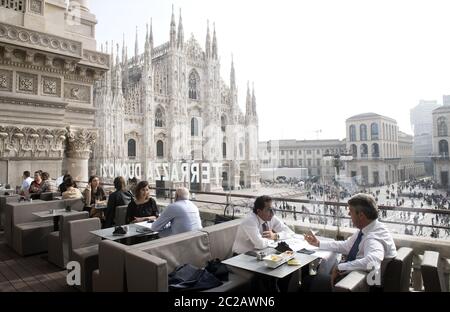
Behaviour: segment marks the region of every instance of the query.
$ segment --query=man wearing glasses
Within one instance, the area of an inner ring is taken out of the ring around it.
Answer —
[[[283,223],[279,218],[274,215],[274,211],[272,207],[272,198],[268,196],[261,196],[255,200],[253,211],[246,216],[238,228],[233,248],[234,254],[241,254],[250,251],[259,250],[267,248],[270,242],[289,238],[289,237],[295,233]]]
[[[256,199],[253,210],[243,220],[238,228],[235,240],[232,248],[234,255],[267,248],[270,242],[286,239],[295,233],[285,225],[279,218],[274,215],[274,211],[272,207],[272,198],[268,196],[261,196]],[[277,279],[272,277],[256,274],[252,281],[252,289],[263,292],[284,292],[288,291],[292,276],[290,275],[282,279]]]

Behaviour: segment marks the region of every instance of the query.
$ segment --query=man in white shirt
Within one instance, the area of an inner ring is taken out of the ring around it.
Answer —
[[[269,243],[275,241],[288,238],[295,233],[290,229],[278,218],[274,215],[274,211],[272,207],[272,199],[268,196],[262,196],[255,199],[254,209],[243,220],[238,228],[232,249],[234,254],[241,254],[249,251],[260,250],[269,247]],[[259,274],[258,273],[252,281],[252,289],[261,292],[269,291],[270,292],[280,291],[284,292],[288,290],[292,275],[289,275],[283,279],[279,279]]]
[[[169,205],[160,215],[152,225],[152,230],[159,232],[159,237],[164,237],[181,233],[198,230],[202,229],[202,225],[199,210],[197,206],[189,200],[189,191],[185,188],[180,188],[176,190],[175,198],[175,202]]]
[[[232,249],[235,254],[241,254],[250,251],[259,250],[267,248],[270,242],[288,238],[295,233],[281,221],[278,217],[274,216],[274,212],[272,206],[272,199],[268,196],[260,196],[255,202],[253,211],[246,216],[238,228],[235,240]]]
[[[20,195],[25,196],[28,191],[30,186],[33,181],[34,180],[30,177],[31,175],[30,171],[24,171],[23,174],[23,180],[22,185],[20,191]]]
[[[347,256],[345,261],[333,267],[330,276],[330,285],[333,286],[338,279],[348,272],[356,270],[368,271],[376,267],[380,267],[383,260],[393,258],[397,255],[396,247],[391,234],[384,225],[378,221],[378,208],[375,200],[372,196],[365,194],[357,194],[348,201],[350,215],[353,223],[359,230],[345,241],[320,241],[312,234],[304,235],[308,243],[321,249],[340,253]]]

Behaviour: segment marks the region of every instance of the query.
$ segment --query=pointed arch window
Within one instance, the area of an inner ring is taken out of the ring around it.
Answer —
[[[446,136],[448,135],[447,118],[443,117],[439,117],[437,121],[438,129],[438,136]]]
[[[131,158],[135,158],[136,156],[136,141],[134,139],[130,139],[129,141],[128,139],[128,157]]]
[[[188,84],[189,88],[189,99],[195,100],[199,100],[199,91],[200,79],[198,74],[194,69],[190,74],[189,76],[189,80]]]
[[[191,136],[198,136],[199,134],[199,123],[197,118],[193,117],[191,120]]]
[[[155,127],[157,128],[161,128],[165,127],[165,120],[164,111],[159,107],[158,107],[155,113]]]
[[[157,157],[164,157],[164,142],[162,140],[158,140],[157,143]]]
[[[222,115],[221,120],[221,128],[222,132],[225,132],[226,131],[226,127],[227,123],[226,116],[224,115]]]
[[[227,146],[226,142],[223,142],[222,147],[222,152],[223,158],[226,158],[227,156]]]

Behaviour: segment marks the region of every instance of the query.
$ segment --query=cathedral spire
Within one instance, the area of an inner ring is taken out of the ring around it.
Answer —
[[[246,107],[246,115],[247,117],[251,115],[252,104],[251,100],[252,101],[251,97],[249,81],[247,83],[247,90]]]
[[[125,35],[123,32],[123,38],[122,53],[122,63],[125,64],[126,64],[126,50],[125,39]]]
[[[182,50],[183,49],[184,41],[184,31],[182,21],[181,7],[180,9],[179,21],[178,30],[178,34],[177,45],[178,49]]]
[[[119,43],[116,43],[116,69],[115,74],[114,87],[116,94],[121,95],[122,93],[122,72],[120,64],[119,55]]]
[[[172,14],[170,28],[170,46],[173,48],[177,47],[176,46],[176,27],[174,9],[174,5],[172,5]]]
[[[146,27],[146,32],[145,49],[147,50],[149,47],[149,26],[147,22]]]
[[[114,43],[115,42],[111,41],[111,59],[112,63],[111,64],[111,68],[113,68],[115,60],[114,55]],[[108,45],[107,48],[108,50]]]
[[[111,87],[111,80],[112,74],[110,69],[106,74],[105,77],[105,85],[106,83],[107,92],[110,91]],[[105,44],[105,48],[104,52],[107,53],[109,53],[109,48],[108,41],[106,41]],[[113,60],[112,62],[112,57],[113,56],[109,55],[111,67],[112,70],[112,66]]]
[[[254,83],[253,81],[252,90],[253,88],[252,93],[252,114],[253,116],[257,116],[256,108],[256,104],[255,89]]]
[[[215,22],[214,24],[213,36],[212,51],[212,55],[213,59],[218,59],[218,51],[217,40],[215,26]]]
[[[231,68],[230,77],[230,86],[231,90],[236,90],[236,85],[235,72],[234,63],[233,54],[232,56]]]
[[[139,53],[138,38],[138,26],[136,26],[136,31],[135,46],[135,61],[137,64],[138,60]]]
[[[149,28],[147,23],[146,28],[146,34],[145,47],[144,58],[145,62],[144,66],[147,66],[151,57],[150,43],[149,40]]]
[[[150,49],[153,50],[154,44],[153,34],[152,25],[152,19],[151,17],[150,26],[150,30],[149,39],[150,45]]]
[[[120,61],[119,56],[120,55],[119,52],[119,43],[117,43],[116,46],[116,52],[117,50],[116,57],[116,65],[118,66],[120,65]]]
[[[206,58],[210,58],[211,54],[211,42],[209,26],[209,19],[207,22],[207,29],[206,42],[205,46]]]

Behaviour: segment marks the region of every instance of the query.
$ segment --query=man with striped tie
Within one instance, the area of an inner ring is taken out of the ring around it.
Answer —
[[[270,242],[286,239],[292,236],[295,233],[288,227],[274,214],[272,198],[268,196],[260,196],[255,201],[253,211],[248,214],[243,220],[238,228],[232,250],[235,255],[257,250],[268,248]],[[252,281],[252,290],[259,292],[275,292],[279,291],[286,292],[288,290],[292,275],[289,275],[282,279],[277,279],[269,276],[265,276],[257,273],[256,276]]]
[[[286,239],[293,235],[295,233],[281,221],[274,213],[272,206],[272,198],[268,196],[261,196],[256,199],[253,210],[244,219],[238,228],[232,251],[236,254],[245,253],[249,251],[259,250],[267,248],[269,245],[270,241],[274,241]]]
[[[308,243],[321,249],[339,253],[346,255],[345,260],[333,267],[328,277],[321,274],[313,279],[310,290],[324,290],[329,289],[344,275],[349,272],[354,270],[367,271],[371,268],[380,267],[382,260],[393,258],[397,255],[396,247],[391,234],[384,224],[378,221],[378,208],[375,200],[371,195],[365,194],[357,194],[348,201],[349,209],[349,214],[355,227],[359,229],[352,236],[345,241],[320,241],[311,233],[305,235],[305,238]],[[328,285],[323,285],[326,280],[328,280]]]

